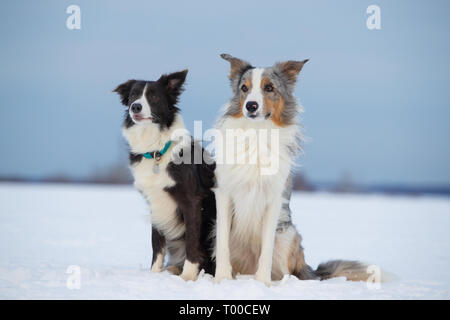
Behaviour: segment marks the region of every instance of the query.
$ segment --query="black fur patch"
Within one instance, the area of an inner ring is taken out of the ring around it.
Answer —
[[[128,107],[125,114],[124,127],[129,128],[135,124],[131,118],[129,112],[129,108],[131,104],[142,96],[145,87],[147,87],[145,97],[150,105],[154,124],[158,123],[161,129],[169,128],[172,124],[179,110],[177,106],[179,96],[182,92],[187,73],[187,70],[166,75],[162,75],[157,81],[130,80],[121,84],[112,91],[119,94],[122,104]]]
[[[164,237],[156,228],[152,227],[152,247],[153,251],[152,262],[152,267],[155,262],[157,258],[158,254],[163,253],[165,246],[165,239]]]
[[[215,196],[211,189],[215,184],[215,164],[208,164],[202,161],[200,164],[194,164],[194,148],[201,148],[195,141],[191,145],[191,163],[185,163],[177,164],[170,162],[167,167],[167,171],[170,177],[175,181],[175,185],[165,189],[171,196],[177,204],[180,217],[186,225],[186,232],[185,236],[186,246],[186,259],[193,263],[200,263],[200,269],[205,269],[206,273],[214,274],[215,268],[215,264],[211,257],[214,245],[213,240],[211,236],[213,229],[216,216],[216,209]]]
[[[136,162],[140,162],[142,160],[143,156],[144,155],[132,153],[130,151],[129,156],[130,165],[132,165],[136,163]]]

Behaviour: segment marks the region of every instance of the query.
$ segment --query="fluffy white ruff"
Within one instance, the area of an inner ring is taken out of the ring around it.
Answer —
[[[283,202],[282,195],[284,189],[293,164],[293,156],[289,148],[296,147],[299,125],[293,125],[281,128],[277,126],[271,121],[252,121],[248,119],[228,117],[219,122],[218,128],[225,138],[227,129],[252,129],[258,131],[267,130],[269,135],[265,147],[274,154],[268,157],[260,152],[260,148],[255,148],[261,140],[257,141],[258,135],[250,136],[246,139],[237,140],[237,144],[241,143],[245,145],[227,151],[228,143],[223,144],[224,149],[221,156],[225,158],[223,163],[218,162],[216,171],[218,186],[215,192],[218,204],[216,259],[217,263],[216,278],[219,282],[223,278],[230,278],[231,265],[238,265],[243,258],[253,260],[253,267],[244,267],[239,271],[253,273],[257,263],[256,278],[266,283],[270,283],[270,277],[274,244],[274,237],[278,220],[287,218],[280,216],[281,206]],[[246,148],[256,159],[256,163],[226,163],[226,155]],[[278,146],[274,145],[270,138],[271,129],[278,131]],[[262,170],[268,166],[275,166],[278,170],[273,174],[262,174]],[[232,224],[232,230],[228,228]],[[256,256],[256,260],[250,256]]]

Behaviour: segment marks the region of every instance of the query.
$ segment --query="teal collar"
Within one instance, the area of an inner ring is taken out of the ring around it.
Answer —
[[[170,146],[172,142],[170,139],[161,150],[153,151],[142,154],[142,156],[146,158],[147,159],[151,159],[155,158],[158,162],[162,156],[166,153]]]

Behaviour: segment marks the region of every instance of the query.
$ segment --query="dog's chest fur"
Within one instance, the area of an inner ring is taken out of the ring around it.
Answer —
[[[169,175],[166,169],[171,160],[170,152],[175,146],[172,145],[158,163],[159,167],[158,174],[153,169],[157,160],[142,158],[131,164],[131,168],[135,181],[135,186],[143,195],[149,203],[151,210],[151,220],[153,225],[164,234],[167,240],[173,240],[181,238],[185,231],[185,226],[177,212],[177,204],[165,189],[175,186],[176,183]],[[158,128],[141,128],[137,127],[124,130],[124,135],[128,141],[132,152],[140,154],[154,150],[160,150],[170,138],[169,132],[166,136],[160,132]],[[157,142],[152,142],[152,137],[159,137]]]
[[[294,125],[289,127],[281,128],[277,127],[270,121],[258,122],[253,122],[243,119],[226,118],[219,128],[225,138],[227,129],[255,129],[258,134],[249,139],[236,140],[235,149],[228,149],[225,144],[223,156],[225,164],[217,165],[216,173],[220,186],[231,196],[233,215],[231,235],[231,247],[236,239],[236,245],[252,242],[254,248],[258,248],[261,237],[261,222],[269,204],[277,197],[281,197],[291,170],[293,157],[291,150],[297,147],[297,141],[298,127]],[[247,160],[241,164],[237,163],[231,164],[226,162],[227,154],[239,151],[239,143],[245,143],[240,148],[256,156],[256,162],[251,163]],[[265,147],[276,156],[268,157],[256,147],[262,141],[258,135],[261,130],[268,137]],[[271,133],[273,129],[277,130],[279,146],[275,146],[271,140]],[[275,172],[271,174],[262,174],[262,170],[269,167],[276,168]],[[283,218],[283,210],[279,220],[289,220],[288,216]],[[279,153],[275,150],[279,147]]]
[[[143,159],[137,164],[132,166],[133,174],[135,178],[135,186],[144,196],[149,202],[151,210],[151,220],[153,225],[159,230],[161,230],[168,240],[172,240],[180,238],[185,233],[185,226],[181,219],[177,213],[177,204],[169,194],[166,189],[175,185],[174,181],[168,174],[166,169],[170,159],[170,154],[159,161],[159,173],[154,173],[153,168],[156,160]]]

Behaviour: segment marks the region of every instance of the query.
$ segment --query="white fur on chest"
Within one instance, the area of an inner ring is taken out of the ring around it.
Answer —
[[[150,206],[152,223],[158,230],[162,232],[168,240],[178,239],[185,233],[185,225],[178,220],[176,203],[165,189],[166,188],[175,185],[175,181],[168,175],[166,169],[171,160],[171,150],[176,147],[174,143],[162,157],[158,163],[159,169],[157,174],[153,169],[157,160],[143,158],[140,162],[133,164],[131,168],[135,181],[135,186],[144,196],[148,201]],[[135,153],[140,154],[156,150],[161,150],[167,142],[172,139],[171,135],[174,129],[185,128],[181,119],[178,116],[170,131],[168,130],[161,132],[158,125],[138,126],[123,129],[123,134],[129,144],[131,151]]]
[[[169,176],[166,170],[167,164],[171,159],[163,157],[159,163],[159,173],[154,173],[153,168],[155,161],[154,159],[142,159],[140,163],[132,166],[132,170],[135,180],[135,186],[145,197],[148,201],[150,206],[152,223],[159,230],[163,232],[168,239],[176,239],[182,236],[185,230],[184,224],[179,222],[176,211],[177,205],[170,195],[163,189],[173,186],[175,183]]]
[[[249,140],[242,139],[240,143],[245,143],[240,150],[248,150],[257,161],[241,163],[227,163],[227,156],[240,148],[236,147],[227,151],[227,143],[223,144],[222,163],[218,163],[216,171],[219,188],[231,197],[233,211],[232,234],[231,239],[237,239],[244,242],[259,242],[260,236],[262,219],[269,205],[277,198],[281,197],[291,170],[293,160],[287,146],[295,146],[297,130],[296,126],[281,128],[274,125],[271,121],[253,122],[246,119],[239,119],[229,118],[222,123],[219,129],[225,138],[227,129],[254,129],[257,133],[262,130],[268,135],[266,148],[272,153],[268,158],[266,152],[260,152],[260,148],[255,148],[258,144],[266,141],[260,139],[259,134],[252,136]],[[271,174],[264,174],[262,168],[272,166],[277,169]],[[273,144],[271,138],[271,130],[277,130],[277,145]]]

